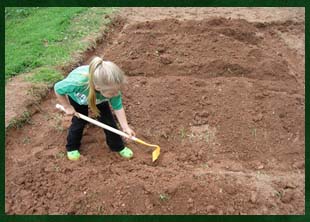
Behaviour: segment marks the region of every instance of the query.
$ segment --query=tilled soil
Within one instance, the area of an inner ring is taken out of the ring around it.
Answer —
[[[295,21],[277,22],[252,22],[242,19],[229,19],[217,17],[198,20],[164,19],[131,23],[121,20],[115,21],[115,30],[102,46],[98,47],[93,53],[115,62],[125,71],[129,78],[123,92],[123,101],[129,123],[141,139],[161,146],[161,156],[154,164],[151,160],[152,149],[132,142],[127,142],[136,155],[130,160],[124,160],[108,149],[102,130],[90,124],[85,129],[81,149],[82,159],[76,162],[69,162],[65,157],[66,130],[62,122],[62,114],[55,109],[56,99],[52,92],[40,107],[40,111],[32,117],[31,123],[20,129],[12,129],[6,132],[6,214],[282,214],[305,214],[305,177],[304,173],[305,133],[304,59],[303,54],[293,49],[281,38],[279,33],[300,35],[304,34],[304,23]],[[89,62],[90,54],[84,61]]]

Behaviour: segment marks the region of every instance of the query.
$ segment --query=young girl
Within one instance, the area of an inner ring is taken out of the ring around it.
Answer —
[[[125,113],[122,104],[122,99],[120,89],[127,79],[123,71],[116,65],[109,61],[104,61],[98,57],[94,57],[89,65],[81,66],[75,69],[63,80],[55,84],[54,89],[57,97],[59,101],[64,107],[67,115],[72,115],[76,112],[86,115],[88,115],[88,105],[94,114],[95,114],[99,121],[114,128],[118,128],[112,114],[109,104],[110,103],[121,126],[123,131],[131,136],[135,136],[135,133],[128,125]],[[81,142],[83,131],[86,121],[74,116],[73,115],[71,125],[68,132],[66,150],[67,148],[67,156],[69,160],[78,160],[80,156],[79,150]],[[119,135],[104,129],[106,137],[106,141],[111,150],[118,152],[123,158],[131,158],[133,154],[132,150],[127,147],[125,147],[122,139]]]

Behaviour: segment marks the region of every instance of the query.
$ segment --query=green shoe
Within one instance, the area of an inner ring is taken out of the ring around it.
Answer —
[[[67,154],[68,159],[71,160],[75,161],[79,159],[80,158],[80,154],[78,150],[73,150],[75,151],[68,151]]]
[[[129,158],[128,159],[133,157],[133,153],[132,150],[127,147],[124,147],[124,149],[120,151],[119,152],[120,155],[125,158]]]

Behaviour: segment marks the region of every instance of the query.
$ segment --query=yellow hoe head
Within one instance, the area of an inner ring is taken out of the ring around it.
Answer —
[[[152,152],[152,160],[153,162],[157,160],[160,154],[160,147],[157,145],[150,144],[145,142],[140,139],[136,138],[135,141],[139,143],[147,146],[153,147],[157,148]]]
[[[156,148],[152,153],[152,160],[153,162],[157,160],[160,154],[160,147],[158,146],[156,146]]]

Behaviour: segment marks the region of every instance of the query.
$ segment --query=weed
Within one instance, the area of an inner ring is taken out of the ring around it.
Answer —
[[[62,126],[58,125],[54,127],[56,128],[55,129],[60,132],[63,132],[65,130]]]
[[[180,131],[180,133],[181,139],[185,139],[186,135],[186,131],[183,127]]]
[[[283,197],[282,196],[282,193],[280,191],[276,191],[274,195],[278,197],[279,198]]]
[[[27,95],[29,95],[37,100],[40,100],[46,96],[48,92],[48,87],[46,86],[40,85],[40,86],[38,85],[34,85],[27,91]]]
[[[160,194],[159,197],[160,201],[167,201],[169,198],[170,197],[166,194]]]
[[[98,210],[97,208],[99,214],[103,214],[104,212],[104,208],[102,206],[98,206]]]
[[[197,136],[193,133],[187,135],[189,138],[190,142],[193,142],[193,139]]]
[[[54,127],[57,131],[63,132],[65,130],[63,126],[62,125],[62,115],[57,113],[57,114],[54,115],[53,119],[55,120]]]
[[[31,141],[30,137],[26,136],[27,137],[24,137],[22,142],[24,143],[22,144],[29,144]]]
[[[63,151],[58,152],[56,155],[55,153],[55,158],[58,159],[65,157],[65,152]]]
[[[54,166],[54,171],[57,172],[61,171],[60,170],[60,167],[57,165]]]
[[[169,138],[169,137],[166,132],[162,132],[160,135],[160,137],[167,139]]]
[[[13,118],[9,123],[7,128],[9,129],[12,128],[16,128],[16,129],[20,128],[26,124],[31,124],[31,114],[27,111],[26,111],[19,117]]]
[[[209,168],[209,167],[208,163],[205,163],[201,165],[203,166],[201,167],[205,168]]]

